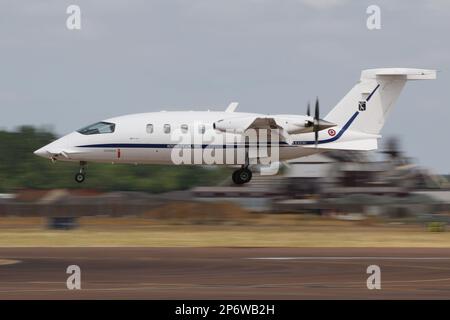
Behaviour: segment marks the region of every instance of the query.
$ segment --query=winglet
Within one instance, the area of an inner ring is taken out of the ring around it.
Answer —
[[[238,102],[233,102],[229,104],[225,111],[225,112],[229,113],[233,113],[235,111],[239,104]]]

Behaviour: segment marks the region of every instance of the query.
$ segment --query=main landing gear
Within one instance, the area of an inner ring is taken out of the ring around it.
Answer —
[[[252,176],[252,174],[251,170],[248,169],[248,166],[243,166],[243,167],[233,172],[232,177],[233,182],[236,184],[240,185],[246,183],[247,183],[251,180]]]
[[[75,175],[75,180],[77,183],[81,183],[85,180],[86,162],[84,161],[80,161],[80,168],[79,172]]]
[[[246,150],[245,159],[245,164],[242,165],[241,168],[233,172],[232,177],[233,182],[238,185],[244,184],[249,182],[252,178],[252,173],[250,169],[248,169],[249,165],[249,161],[248,150]]]

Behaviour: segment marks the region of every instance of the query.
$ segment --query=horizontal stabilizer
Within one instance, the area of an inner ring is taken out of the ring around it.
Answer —
[[[436,70],[421,69],[411,68],[380,68],[376,69],[371,69],[363,70],[361,74],[361,80],[368,79],[376,79],[380,77],[391,76],[398,76],[406,80],[432,80],[436,79]]]

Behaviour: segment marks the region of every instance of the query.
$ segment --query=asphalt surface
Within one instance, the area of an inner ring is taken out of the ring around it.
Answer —
[[[450,249],[435,249],[419,248],[415,249],[359,248],[0,248],[0,299],[292,299],[450,299]],[[81,290],[68,290],[66,286],[67,275],[66,270],[69,265],[78,265],[81,269]],[[366,272],[369,265],[378,265],[381,269],[381,290],[368,290],[366,281],[369,276]]]

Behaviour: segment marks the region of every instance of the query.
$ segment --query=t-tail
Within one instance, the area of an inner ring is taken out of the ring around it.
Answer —
[[[337,139],[336,141],[323,146],[324,148],[337,149],[360,150],[372,150],[377,148],[377,138],[388,116],[399,96],[407,80],[427,80],[436,79],[436,70],[404,68],[381,68],[379,69],[370,69],[362,71],[360,80],[342,99],[330,112],[324,119],[337,125],[347,131],[347,139]],[[355,138],[358,133],[362,134],[360,138],[355,140],[349,137],[353,131]]]

